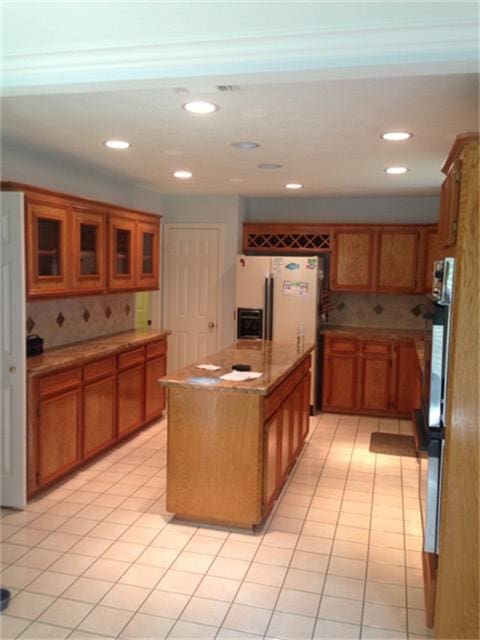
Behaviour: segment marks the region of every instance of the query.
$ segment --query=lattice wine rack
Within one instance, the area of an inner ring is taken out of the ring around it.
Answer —
[[[245,224],[243,228],[243,249],[245,253],[264,253],[268,252],[298,254],[304,253],[309,254],[331,251],[331,243],[332,229],[313,225],[309,228],[305,225],[291,225]]]

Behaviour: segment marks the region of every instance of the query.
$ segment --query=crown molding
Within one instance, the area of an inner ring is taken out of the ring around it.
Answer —
[[[76,83],[154,80],[213,75],[231,76],[239,74],[289,72],[362,66],[419,63],[466,62],[473,73],[478,67],[478,47],[477,24],[474,20],[459,19],[455,21],[432,20],[427,23],[412,22],[393,25],[371,25],[364,28],[293,30],[288,32],[275,30],[262,32],[253,36],[245,34],[213,39],[204,38],[163,40],[161,44],[156,42],[88,48],[77,44],[68,50],[52,48],[42,51],[5,54],[3,58],[2,83],[5,93],[10,95],[45,85],[71,85]]]

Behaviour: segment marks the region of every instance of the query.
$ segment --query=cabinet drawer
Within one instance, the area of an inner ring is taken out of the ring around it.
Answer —
[[[136,365],[140,364],[144,361],[145,355],[145,351],[144,346],[140,348],[136,349],[123,353],[118,356],[118,368],[121,370],[127,369]]]
[[[81,379],[81,371],[80,367],[75,369],[72,369],[40,378],[38,384],[38,393],[41,398],[52,394],[56,394],[62,391],[73,388],[80,385]]]
[[[115,356],[111,356],[94,362],[84,366],[83,371],[84,377],[84,381],[86,382],[101,378],[112,374],[115,372],[116,368]]]
[[[353,339],[332,337],[327,339],[327,349],[332,352],[351,353],[357,352],[358,348],[358,342]]]
[[[152,342],[146,346],[146,355],[147,359],[149,359],[165,354],[167,349],[166,340],[162,340],[160,341]]]
[[[362,353],[367,354],[382,355],[390,355],[392,347],[390,342],[364,341],[362,344]]]

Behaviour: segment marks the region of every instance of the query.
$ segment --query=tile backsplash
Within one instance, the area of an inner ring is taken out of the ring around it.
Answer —
[[[44,348],[50,348],[110,334],[133,329],[135,324],[135,293],[118,293],[108,295],[41,300],[28,302],[26,310],[27,318],[27,334],[39,334],[44,340]]]
[[[423,330],[425,326],[425,321],[422,316],[430,301],[425,295],[411,294],[368,294],[331,292],[330,297],[332,308],[329,315],[329,324],[338,325],[381,327],[403,329],[416,329]]]

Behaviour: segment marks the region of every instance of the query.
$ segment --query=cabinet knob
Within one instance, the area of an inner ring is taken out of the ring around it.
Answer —
[[[215,326],[216,326],[214,322],[210,321],[212,322],[209,322],[208,327],[211,329],[215,328]]]
[[[11,366],[9,369],[9,371],[12,375],[13,374],[16,372],[16,368],[15,366]]]

